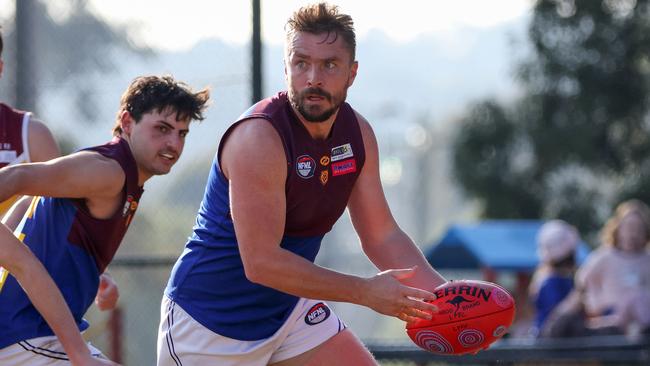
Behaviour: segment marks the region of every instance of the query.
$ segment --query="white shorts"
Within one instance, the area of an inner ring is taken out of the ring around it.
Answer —
[[[161,321],[158,335],[157,352],[157,366],[218,365],[222,366],[233,365],[265,365],[282,361],[297,356],[318,346],[346,328],[345,324],[338,318],[324,302],[301,298],[283,326],[271,337],[255,341],[242,341],[222,336],[211,331],[196,321],[177,304],[164,296],[161,305]]]
[[[22,341],[7,347],[0,349],[0,365],[25,366],[56,366],[71,365],[71,364],[61,344],[56,336],[46,336]],[[89,343],[86,344],[94,357],[106,359],[103,354]]]

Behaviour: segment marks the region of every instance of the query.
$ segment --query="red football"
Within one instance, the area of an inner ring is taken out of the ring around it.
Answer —
[[[487,347],[506,333],[514,318],[515,312],[515,303],[513,297],[503,288],[493,283],[475,280],[454,280],[439,286],[432,292],[438,297],[431,302],[437,306],[439,311],[432,314],[432,320],[419,319],[406,325],[407,335],[420,347],[428,351],[439,354],[459,355],[467,353],[475,353]]]

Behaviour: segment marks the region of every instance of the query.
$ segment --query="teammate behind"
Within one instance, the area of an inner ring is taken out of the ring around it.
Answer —
[[[43,163],[19,164],[0,169],[0,202],[15,194],[35,196],[14,235],[6,226],[0,224],[0,264],[13,275],[8,277],[0,294],[0,364],[21,365],[84,365],[109,364],[97,350],[85,344],[80,334],[88,325],[82,317],[92,303],[98,288],[100,275],[112,259],[135,213],[145,182],[154,175],[167,174],[180,157],[191,120],[201,120],[210,93],[206,90],[192,92],[186,85],[168,77],[147,76],[136,78],[122,96],[112,141]]]

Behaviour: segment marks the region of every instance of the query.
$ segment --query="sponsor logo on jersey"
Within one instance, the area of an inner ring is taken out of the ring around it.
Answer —
[[[348,143],[331,149],[331,161],[334,162],[342,160],[354,156],[353,151],[350,143]]]
[[[313,306],[307,313],[304,319],[305,323],[309,325],[315,325],[320,323],[326,320],[330,316],[331,312],[329,308],[325,304],[321,302]]]
[[[126,220],[125,221],[125,226],[128,227],[133,217],[138,206],[138,202],[136,201],[132,195],[128,195],[125,204],[123,208],[123,216]]]
[[[330,162],[330,158],[326,155],[322,157],[321,156],[320,163],[323,166],[327,166]]]
[[[339,161],[341,162],[332,163],[332,174],[333,176],[337,176],[351,173],[356,172],[356,160],[354,159],[347,159],[349,160]]]
[[[329,174],[328,170],[323,170],[322,172],[321,170],[320,181],[323,186],[327,184]]]
[[[138,205],[137,201],[135,201],[133,196],[132,195],[128,195],[125,203],[123,207],[122,217],[126,217],[128,215],[133,213],[137,209]]]
[[[316,164],[314,159],[307,155],[302,155],[297,158],[296,167],[297,174],[302,178],[307,179],[313,177],[315,172]]]

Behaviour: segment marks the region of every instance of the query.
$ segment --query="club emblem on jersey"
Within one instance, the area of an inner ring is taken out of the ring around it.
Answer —
[[[330,162],[330,158],[329,157],[325,155],[326,156],[322,156],[320,160],[320,164],[323,166],[327,166]]]
[[[307,179],[313,177],[315,172],[316,164],[314,159],[307,155],[302,155],[297,158],[296,166],[297,174],[302,178]]]
[[[320,181],[323,186],[327,184],[329,174],[328,170],[323,170],[322,172],[321,170]]]
[[[133,195],[128,195],[125,203],[123,207],[123,209],[122,216],[125,217],[129,214],[134,212],[137,208],[138,204],[136,200],[135,202]]]
[[[348,143],[343,145],[332,148],[331,153],[331,161],[334,162],[338,161],[354,156],[352,148],[350,143]]]
[[[307,313],[304,319],[305,323],[309,325],[315,325],[320,323],[326,320],[330,316],[331,312],[329,308],[325,304],[321,302],[313,306]]]
[[[356,160],[354,159],[347,159],[349,160],[339,161],[341,162],[332,163],[332,174],[333,176],[337,176],[351,173],[356,172]]]

